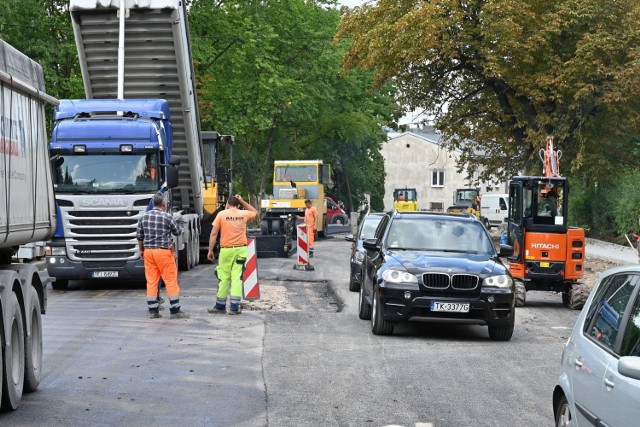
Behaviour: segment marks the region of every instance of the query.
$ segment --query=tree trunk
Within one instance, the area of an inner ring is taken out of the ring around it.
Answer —
[[[353,205],[353,200],[349,181],[348,174],[345,169],[343,171],[345,184],[347,192],[348,201],[350,209],[349,212],[354,212],[355,210],[354,206]]]

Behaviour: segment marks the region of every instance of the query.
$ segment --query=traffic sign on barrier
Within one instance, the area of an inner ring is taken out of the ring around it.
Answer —
[[[307,224],[302,224],[297,225],[297,257],[298,261],[297,264],[294,264],[293,268],[297,270],[313,271],[314,267],[309,263],[308,230]]]
[[[257,262],[256,245],[254,239],[248,239],[248,254],[243,274],[243,297],[247,300],[254,300],[260,297],[258,280],[257,267]]]

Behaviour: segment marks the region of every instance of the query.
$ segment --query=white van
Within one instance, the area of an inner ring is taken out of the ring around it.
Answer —
[[[483,194],[481,200],[481,215],[483,223],[487,226],[488,229],[493,226],[498,227],[500,224],[505,223],[508,215],[508,194]]]

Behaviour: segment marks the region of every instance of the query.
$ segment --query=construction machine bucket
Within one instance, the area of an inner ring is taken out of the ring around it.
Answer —
[[[250,237],[255,239],[257,258],[272,258],[276,257],[281,258],[287,258],[295,251],[297,245],[293,239],[287,247],[287,238],[283,235],[257,235],[251,236]]]

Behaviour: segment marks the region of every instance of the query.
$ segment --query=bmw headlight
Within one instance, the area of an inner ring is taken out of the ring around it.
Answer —
[[[501,275],[491,276],[484,279],[483,284],[484,287],[505,288],[510,288],[512,285],[512,280],[510,276],[505,274],[506,275]]]
[[[395,270],[385,270],[382,274],[383,280],[388,283],[398,283],[417,284],[418,282],[417,277],[414,275],[405,271]]]
[[[363,252],[356,252],[354,256],[354,258],[355,262],[360,263],[362,263],[363,262],[365,257]]]

